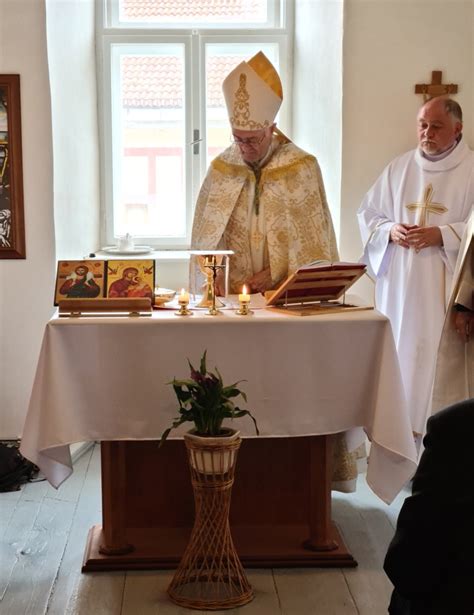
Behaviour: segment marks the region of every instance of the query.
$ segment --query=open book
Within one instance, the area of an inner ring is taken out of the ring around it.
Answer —
[[[275,290],[266,292],[267,306],[289,306],[293,304],[314,304],[322,302],[336,302],[365,272],[366,266],[360,263],[344,262],[334,262],[318,260],[301,267],[291,275]]]

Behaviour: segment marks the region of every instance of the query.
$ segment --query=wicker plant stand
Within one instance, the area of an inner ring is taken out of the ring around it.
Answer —
[[[205,610],[215,610],[232,608],[244,605],[252,600],[254,596],[253,590],[247,579],[232,540],[229,523],[229,513],[236,458],[241,442],[239,432],[235,432],[230,438],[202,438],[189,434],[184,435],[191,473],[196,512],[194,525],[189,543],[167,591],[172,601],[184,607]]]

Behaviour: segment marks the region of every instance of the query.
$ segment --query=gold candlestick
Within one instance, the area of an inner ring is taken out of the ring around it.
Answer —
[[[186,316],[191,315],[194,313],[192,311],[188,309],[189,299],[189,294],[182,289],[181,293],[178,298],[178,302],[180,306],[180,307],[179,311],[176,311],[175,314],[181,316]]]
[[[240,308],[235,312],[239,315],[247,316],[253,314],[253,311],[249,309],[249,301],[243,301],[239,300],[239,302]]]
[[[247,316],[253,313],[249,308],[250,300],[250,295],[248,294],[246,285],[244,285],[242,289],[242,293],[238,295],[238,297],[240,308],[235,312],[239,315]]]
[[[180,301],[180,307],[179,311],[176,311],[175,314],[180,316],[184,316],[193,315],[193,312],[187,308],[188,303],[181,303]]]

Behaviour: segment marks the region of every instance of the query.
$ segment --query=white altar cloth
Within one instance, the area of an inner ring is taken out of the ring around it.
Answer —
[[[248,407],[257,419],[262,437],[305,436],[347,431],[351,448],[361,444],[362,427],[372,442],[366,479],[375,493],[389,503],[415,472],[416,454],[390,325],[387,319],[375,310],[301,317],[261,310],[248,317],[239,316],[230,310],[212,318],[199,311],[190,317],[176,317],[172,311],[159,310],[150,317],[53,318],[46,327],[21,444],[21,453],[38,465],[53,486],[59,486],[72,472],[69,443],[97,440],[137,440],[157,439],[177,414],[177,403],[169,380],[189,376],[187,357],[197,367],[203,351],[207,348],[208,368],[218,367],[226,384],[245,379],[241,387],[248,395]],[[255,436],[251,420],[245,416],[235,423],[245,437]]]

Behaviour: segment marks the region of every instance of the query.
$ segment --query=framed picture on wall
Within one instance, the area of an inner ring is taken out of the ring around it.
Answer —
[[[26,258],[22,166],[21,110],[20,105],[20,76],[16,74],[0,75],[0,259],[17,259]]]

